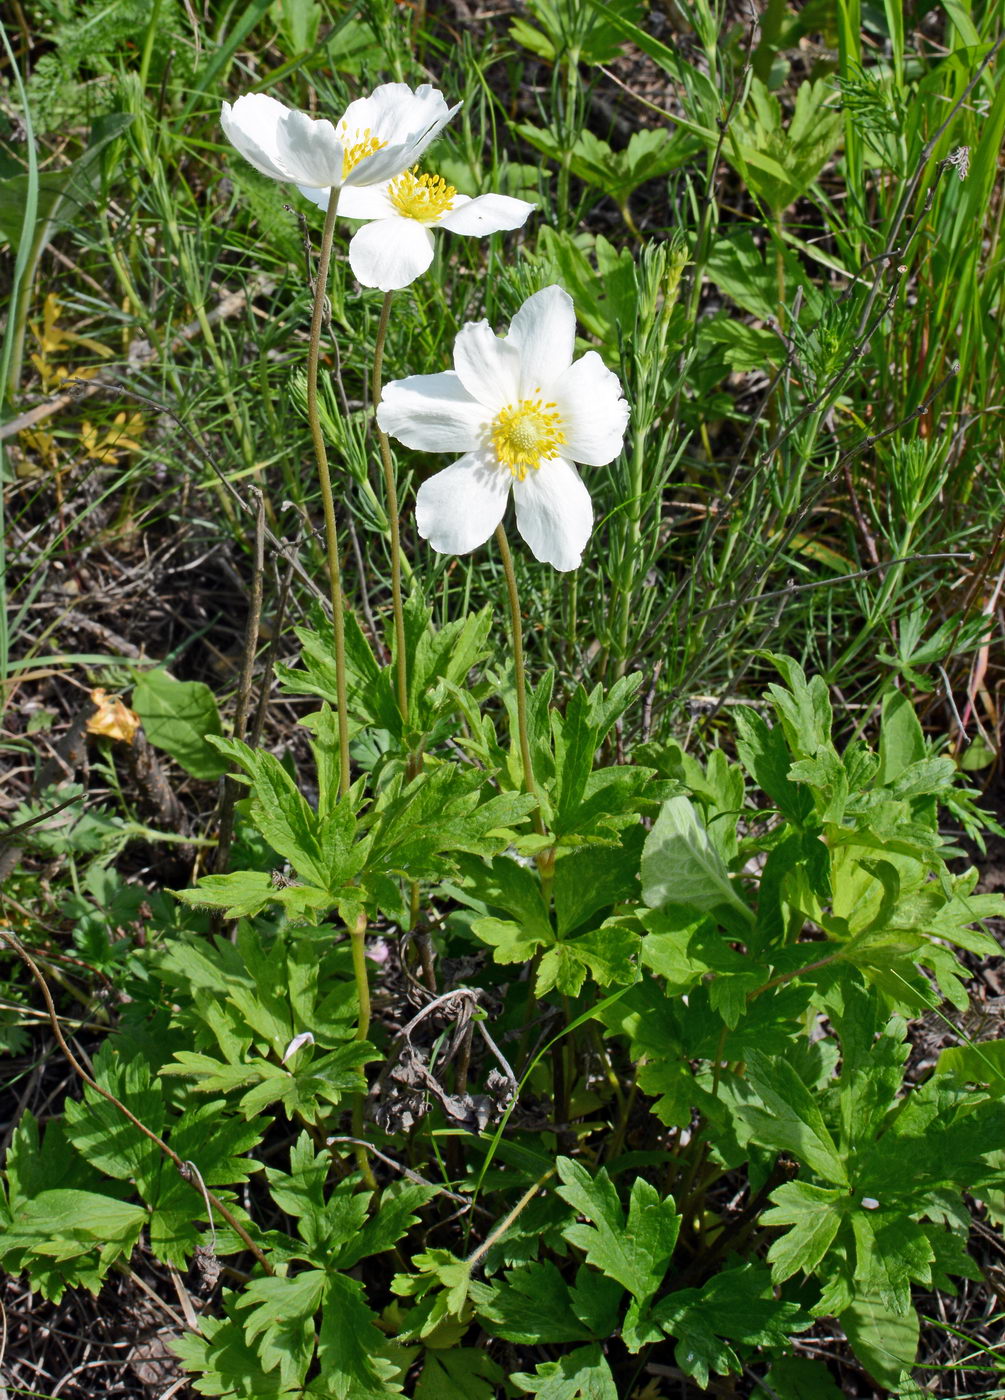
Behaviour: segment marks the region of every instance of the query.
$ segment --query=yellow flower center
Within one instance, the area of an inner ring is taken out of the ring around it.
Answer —
[[[490,431],[491,442],[499,460],[517,480],[525,481],[528,468],[538,469],[542,460],[555,456],[559,448],[567,440],[561,426],[561,417],[554,402],[544,403],[538,398],[523,399],[502,409],[493,421]]]
[[[350,138],[343,127],[337,134],[343,146],[343,156],[342,177],[344,181],[351,171],[365,158],[385,147],[388,143],[373,136],[370,127],[362,131],[358,130]]]
[[[430,174],[416,175],[417,166],[393,180],[387,191],[392,204],[401,215],[425,223],[435,221],[451,210],[457,191],[439,176]]]

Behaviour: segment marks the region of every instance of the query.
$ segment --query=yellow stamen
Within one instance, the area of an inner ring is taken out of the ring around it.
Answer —
[[[370,128],[356,131],[350,139],[344,129],[340,128],[337,134],[343,146],[343,156],[342,177],[344,181],[351,171],[365,158],[385,147],[388,143],[373,136]]]
[[[523,399],[502,409],[497,415],[490,430],[491,441],[500,462],[507,467],[516,479],[522,481],[526,479],[528,468],[538,469],[542,460],[555,456],[559,447],[567,441],[561,426],[561,417],[554,402],[543,403],[537,398]]]
[[[401,215],[423,223],[434,222],[451,210],[457,191],[439,176],[430,174],[416,175],[417,166],[394,179],[388,190],[389,199]]]

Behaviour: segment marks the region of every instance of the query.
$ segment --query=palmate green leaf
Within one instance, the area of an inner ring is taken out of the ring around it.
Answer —
[[[896,1389],[903,1371],[908,1371],[915,1365],[920,1328],[917,1314],[912,1307],[905,1314],[891,1309],[877,1296],[863,1296],[840,1315],[840,1322],[856,1356],[868,1372],[880,1385],[890,1389]]]
[[[577,996],[589,974],[600,987],[632,984],[638,977],[635,959],[641,940],[637,931],[610,920],[598,929],[554,945],[541,958],[535,983],[535,995],[541,997],[554,987],[564,995]]]
[[[956,1200],[962,1190],[980,1191],[981,1186],[994,1184],[998,1150],[1005,1139],[1005,1105],[1001,1101],[934,1077],[897,1103],[873,1140],[857,1146],[855,1175],[863,1193],[875,1197],[884,1205],[897,1200],[907,1213],[916,1213],[935,1203],[946,1191]]]
[[[686,163],[700,148],[700,141],[682,129],[671,133],[663,129],[635,131],[624,149],[615,151],[608,142],[588,130],[584,130],[577,136],[568,156],[569,170],[585,183],[602,190],[622,206],[644,182],[658,178]],[[514,126],[515,132],[537,150],[559,163],[565,155],[563,145],[552,130],[527,123],[519,123]],[[630,252],[625,261],[630,265],[632,261]]]
[[[415,1400],[491,1400],[498,1393],[496,1388],[503,1378],[503,1371],[481,1347],[454,1347],[442,1350],[425,1349],[423,1368],[414,1391]]]
[[[381,668],[354,613],[350,608],[345,615],[345,640],[349,709],[354,718],[400,738],[402,721],[394,690],[394,679],[390,668]],[[277,665],[277,674],[284,692],[298,696],[315,695],[333,705],[337,705],[337,683],[331,625],[327,619],[318,617],[315,627],[295,629],[300,649],[301,670]]]
[[[101,1171],[116,1179],[125,1180],[134,1179],[145,1196],[159,1165],[160,1151],[116,1106],[85,1084],[83,1101],[68,1099],[64,1109],[67,1136],[81,1154]],[[151,1132],[160,1135],[164,1128],[166,1109],[163,1091],[152,1075],[149,1063],[137,1054],[121,1054],[112,1041],[105,1041],[94,1060],[94,1077],[101,1086],[116,1096]]]
[[[482,906],[500,910],[525,927],[529,933],[547,942],[553,935],[547,909],[542,896],[540,880],[531,862],[517,859],[508,853],[502,853],[487,861],[462,854],[457,863],[464,878],[463,888],[455,893],[480,911]]]
[[[368,1216],[362,1226],[344,1243],[335,1256],[335,1267],[344,1270],[350,1269],[362,1259],[388,1251],[418,1222],[419,1217],[416,1213],[435,1193],[434,1188],[417,1183],[398,1181],[392,1183],[382,1192],[379,1211]]]
[[[372,873],[399,874],[411,878],[444,876],[452,865],[452,853],[493,855],[512,840],[511,827],[522,824],[535,804],[525,792],[508,792],[483,798],[484,774],[444,762],[418,776],[405,787],[390,790],[380,799],[375,816],[365,879]]]
[[[770,1390],[759,1388],[753,1392],[753,1400],[847,1400],[838,1389],[825,1363],[801,1356],[782,1356],[773,1359],[771,1367],[764,1377],[764,1383]]]
[[[293,1069],[267,1061],[258,1062],[259,1081],[243,1095],[239,1103],[240,1110],[249,1121],[273,1103],[281,1103],[290,1119],[300,1116],[308,1122],[319,1123],[325,1116],[324,1103],[337,1104],[348,1094],[366,1092],[366,1081],[361,1067],[378,1057],[374,1047],[365,1041],[353,1041],[317,1058],[307,1058]]]
[[[855,1245],[855,1280],[857,1292],[878,1297],[885,1308],[904,1316],[911,1308],[911,1282],[928,1285],[932,1282],[931,1265],[936,1255],[924,1227],[898,1209],[869,1211],[857,1210],[850,1216]]]
[[[405,604],[406,651],[409,657],[409,712],[412,718],[412,727],[420,738],[429,731],[452,687],[463,686],[470,671],[491,655],[488,639],[493,625],[492,607],[487,605],[478,612],[436,627],[432,625],[432,611],[420,594],[412,594]],[[392,653],[396,654],[396,639],[392,639]]]
[[[774,1298],[771,1274],[759,1264],[745,1263],[717,1274],[700,1289],[688,1289],[670,1293],[651,1310],[651,1320],[678,1341],[674,1356],[681,1368],[706,1389],[711,1371],[726,1374],[742,1369],[738,1356],[730,1343],[778,1349],[787,1345],[793,1333],[806,1330],[814,1321],[797,1304]]]
[[[813,814],[813,802],[811,792],[790,780],[789,771],[793,759],[782,726],[770,727],[762,716],[755,711],[738,707],[734,714],[737,733],[737,753],[745,769],[757,785],[771,798],[782,814],[800,830]]]
[[[773,249],[768,250],[769,256],[758,245],[751,230],[736,223],[721,230],[711,246],[707,267],[711,280],[743,310],[764,321],[774,320],[777,313],[778,283]],[[819,300],[819,295],[808,279],[799,259],[790,248],[783,253],[786,288],[802,286],[811,303]],[[818,317],[822,311],[819,306],[810,313]]]
[[[740,914],[746,922],[753,922],[753,913],[739,896],[719,855],[689,798],[682,795],[666,799],[644,846],[641,869],[643,899],[650,908],[662,908],[668,905],[680,905],[698,912],[709,912],[723,905]]]
[[[307,803],[293,779],[275,756],[262,750],[253,749],[237,740],[216,738],[213,745],[247,774],[251,781],[252,816],[257,828],[277,853],[289,862],[303,879],[323,889],[328,889],[330,853],[322,850],[318,818]]]
[[[547,935],[527,929],[521,923],[490,917],[473,920],[471,928],[476,937],[493,947],[495,961],[502,964],[529,962],[539,948],[546,945],[548,941]]]
[[[376,1316],[366,1304],[363,1284],[340,1273],[331,1273],[328,1277],[321,1324],[318,1335],[317,1356],[323,1378],[323,1393],[335,1400],[365,1400],[372,1394],[400,1393],[401,1387],[392,1381],[398,1369],[380,1356],[384,1339],[376,1324]]]
[[[237,1063],[226,1063],[210,1055],[200,1052],[177,1051],[173,1061],[162,1068],[161,1074],[166,1076],[175,1075],[190,1076],[198,1081],[195,1087],[206,1092],[221,1091],[225,1093],[258,1081],[260,1077],[257,1061]]]
[[[613,845],[617,843],[617,833],[639,821],[642,814],[664,795],[663,785],[653,784],[654,770],[635,765],[613,765],[594,769],[588,776],[580,803],[570,806],[560,826],[556,818],[550,827],[562,846]]]
[[[1005,1094],[1005,1039],[997,1039],[947,1047],[940,1052],[936,1065],[935,1076],[955,1079],[957,1083],[988,1084],[997,1095]]]
[[[448,1318],[458,1319],[467,1314],[469,1294],[475,1291],[482,1292],[483,1287],[472,1282],[470,1264],[446,1250],[434,1248],[414,1255],[411,1261],[413,1272],[408,1274],[396,1274],[391,1281],[391,1290],[399,1296],[421,1298],[420,1304],[410,1312],[408,1329],[398,1335],[405,1340],[429,1336]]]
[[[70,1146],[66,1135],[64,1121],[57,1117],[50,1118],[46,1124],[44,1134],[40,1134],[38,1121],[27,1108],[22,1114],[11,1136],[4,1166],[10,1208],[47,1190],[58,1188],[99,1190],[104,1183],[98,1171]]]
[[[190,906],[222,909],[227,920],[256,916],[274,899],[276,892],[272,877],[268,872],[241,870],[225,874],[202,876],[195,888],[172,891],[175,898]]]
[[[808,682],[802,667],[792,658],[784,654],[767,652],[760,653],[782,674],[785,685],[769,684],[768,692],[783,728],[786,742],[793,758],[811,757],[830,743],[833,720],[833,711],[828,688],[822,676],[816,674]]]
[[[369,1197],[359,1191],[357,1178],[352,1175],[328,1186],[332,1160],[328,1151],[315,1152],[309,1136],[302,1132],[290,1151],[290,1174],[269,1167],[265,1171],[274,1204],[295,1220],[302,1246],[289,1245],[289,1257],[305,1259],[327,1269],[348,1270],[364,1257],[388,1250],[415,1221],[414,1210],[430,1197],[431,1189],[414,1183],[392,1182],[381,1197],[381,1210],[369,1215]]]
[[[849,983],[843,988],[843,1008],[831,1012],[831,1018],[840,1039],[841,1053],[841,1073],[838,1099],[842,1148],[873,1139],[901,1094],[904,1066],[911,1050],[906,1038],[906,1023],[899,1017],[887,1019],[875,992]]]
[[[620,19],[634,26],[641,22],[644,8],[638,0],[611,0],[602,12],[592,15],[567,0],[529,0],[528,10],[542,27],[544,33],[522,20],[513,20],[510,29],[511,36],[548,62],[554,62],[572,49],[577,61],[590,66],[610,62],[619,56],[624,40],[621,29],[611,21]]]
[[[562,1231],[569,1243],[585,1251],[587,1262],[618,1282],[641,1302],[648,1300],[662,1283],[678,1236],[681,1220],[672,1197],[661,1198],[655,1188],[639,1177],[632,1184],[626,1221],[616,1188],[602,1167],[594,1178],[580,1163],[560,1156],[557,1165],[562,1184],[556,1192],[591,1223],[569,1225]]]
[[[641,941],[638,931],[611,920],[600,928],[571,939],[559,940],[553,930],[530,931],[525,924],[491,917],[473,920],[471,929],[474,935],[494,948],[494,960],[499,964],[526,963],[541,949],[545,950],[539,962],[535,983],[535,995],[541,997],[554,988],[564,995],[577,996],[589,974],[600,986],[631,984],[638,976],[635,960]]]
[[[171,1340],[171,1346],[183,1369],[192,1374],[191,1387],[201,1395],[225,1397],[229,1400],[292,1400],[303,1395],[301,1384],[287,1385],[279,1369],[265,1372],[257,1348],[246,1339],[243,1328],[232,1314],[239,1295],[225,1292],[223,1296],[227,1313],[225,1317],[204,1316],[200,1321],[200,1332],[184,1332]]]
[[[249,1122],[271,1104],[282,1104],[290,1117],[300,1114],[310,1122],[316,1122],[323,1113],[322,1103],[340,1103],[346,1093],[362,1092],[366,1086],[361,1067],[374,1058],[376,1051],[366,1042],[353,1041],[319,1057],[306,1056],[292,1068],[258,1056],[238,1064],[229,1064],[201,1052],[177,1051],[172,1063],[164,1067],[163,1074],[192,1076],[197,1082],[195,1087],[202,1092],[231,1091],[250,1085],[237,1107]]]
[[[224,1102],[219,1100],[200,1105],[186,1114],[170,1129],[170,1145],[182,1159],[195,1165],[204,1184],[213,1190],[242,1183],[259,1169],[259,1164],[247,1155],[260,1141],[269,1119],[249,1124],[224,1111]],[[179,1268],[186,1267],[195,1249],[203,1240],[202,1220],[209,1223],[209,1213],[189,1182],[183,1179],[172,1162],[161,1156],[154,1182],[149,1191],[150,1211],[148,1234],[151,1249],[156,1257]]]
[[[760,1217],[765,1226],[790,1226],[789,1231],[772,1244],[767,1257],[772,1266],[772,1276],[776,1282],[782,1282],[800,1270],[811,1274],[827,1253],[844,1219],[848,1192],[835,1188],[827,1188],[800,1181],[785,1183],[774,1191],[769,1199],[775,1204]]]
[[[630,828],[622,834],[619,844],[562,853],[555,862],[553,892],[557,932],[561,937],[571,933],[588,920],[599,910],[618,904],[637,901],[639,890],[639,866],[645,835],[641,826]]]
[[[536,1395],[541,1400],[618,1400],[618,1392],[608,1364],[599,1344],[595,1343],[567,1354],[557,1361],[550,1361],[539,1364],[534,1373],[513,1373],[509,1378],[523,1393]]]
[[[603,1279],[607,1294],[606,1316],[599,1319],[610,1324],[600,1333],[582,1319],[584,1298],[578,1296],[579,1312],[574,1303],[572,1293],[555,1264],[550,1261],[541,1261],[524,1267],[507,1271],[501,1279],[493,1283],[491,1300],[479,1306],[478,1315],[494,1336],[525,1345],[570,1343],[608,1335],[616,1324],[616,1309],[623,1292],[617,1282],[583,1268],[577,1277],[577,1285],[586,1280]]]
[[[755,1105],[743,1105],[738,1111],[750,1127],[756,1140],[771,1148],[790,1152],[828,1181],[843,1186],[849,1183],[846,1163],[825,1123],[817,1100],[790,1064],[783,1059],[773,1061],[753,1051],[748,1064],[748,1079],[764,1105],[763,1111]]]
[[[843,115],[831,105],[835,95],[831,85],[823,81],[801,83],[797,94],[795,108],[787,129],[783,128],[780,102],[758,77],[751,80],[748,103],[733,117],[723,153],[776,218],[809,189],[840,141],[843,128]]]
[[[710,1373],[724,1374],[736,1373],[741,1370],[740,1361],[732,1347],[718,1336],[697,1313],[687,1312],[679,1319],[675,1319],[671,1330],[677,1341],[674,1351],[674,1359],[685,1375],[692,1376],[703,1390],[708,1388]]]
[[[702,321],[698,333],[698,343],[703,353],[710,353],[710,347],[719,348],[727,368],[736,373],[747,373],[757,368],[777,364],[785,357],[785,346],[776,333],[768,329],[750,326],[726,312]]]
[[[574,692],[563,715],[553,710],[550,716],[555,778],[551,790],[554,807],[551,828],[559,839],[575,834],[581,837],[609,826],[625,825],[624,817],[634,818],[632,804],[637,794],[653,774],[638,767],[615,766],[605,769],[595,769],[596,751],[620,714],[625,710],[641,684],[642,677],[638,674],[621,678],[607,695],[599,685],[589,695],[581,685]]]
[[[326,1274],[320,1270],[306,1270],[293,1277],[276,1276],[252,1279],[245,1287],[239,1303],[247,1341],[255,1344],[264,1372],[277,1370],[284,1384],[291,1386],[303,1383],[314,1351],[315,1336],[314,1315],[320,1306],[326,1287]]]
[[[107,1271],[120,1258],[128,1259],[146,1221],[144,1207],[94,1191],[58,1189],[44,1191],[30,1199],[12,1203],[10,1223],[0,1233],[0,1265],[13,1275],[30,1269],[33,1286],[46,1298],[57,1302],[67,1287],[85,1287],[96,1294]]]

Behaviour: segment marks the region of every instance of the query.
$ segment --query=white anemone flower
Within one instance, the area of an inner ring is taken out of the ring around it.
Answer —
[[[449,109],[441,93],[427,83],[414,90],[400,82],[378,86],[370,96],[352,102],[336,124],[290,108],[264,93],[242,95],[233,105],[223,102],[221,120],[226,137],[257,170],[267,176],[312,190],[381,183],[412,166],[461,104]]]
[[[484,236],[521,227],[536,205],[513,197],[491,193],[475,197],[463,196],[436,174],[419,174],[416,166],[381,184],[342,190],[338,212],[352,219],[368,221],[349,242],[349,260],[353,272],[360,284],[387,292],[408,286],[428,269],[434,254],[433,227],[468,236]],[[301,187],[301,193],[324,209],[328,209],[329,191]]]
[[[507,335],[497,338],[487,321],[466,324],[455,339],[453,371],[393,381],[385,387],[377,416],[381,429],[412,449],[464,454],[420,486],[415,504],[418,531],[439,553],[464,554],[487,541],[501,521],[512,489],[517,528],[537,559],[565,572],[577,568],[593,528],[592,499],[573,464],[607,465],[620,453],[629,413],[619,381],[594,350],[574,362],[575,314],[571,296],[555,285],[530,296],[514,317]]]

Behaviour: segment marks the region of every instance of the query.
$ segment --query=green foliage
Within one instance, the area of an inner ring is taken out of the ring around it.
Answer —
[[[198,778],[209,780],[219,777],[226,769],[210,741],[222,733],[218,708],[212,692],[203,682],[178,682],[164,670],[156,669],[144,674],[134,687],[131,704],[143,723],[145,734],[152,745],[168,753],[188,772]]]
[[[788,125],[784,127],[781,103],[757,77],[752,77],[747,106],[733,118],[724,152],[757,197],[762,200],[775,220],[809,189],[839,142],[844,119],[835,107],[833,87],[824,81],[802,83],[797,92],[794,110]]]
[[[0,628],[14,798],[8,847],[20,856],[2,912],[50,984],[63,1034],[95,1079],[12,1126],[0,1193],[0,1264],[53,1303],[120,1268],[229,1267],[176,1351],[196,1393],[225,1397],[609,1400],[639,1392],[647,1363],[698,1390],[751,1384],[759,1400],[835,1400],[837,1372],[805,1354],[800,1335],[825,1318],[878,1388],[912,1397],[922,1352],[916,1297],[979,1278],[966,1246],[974,1198],[1000,1220],[1005,1061],[968,1014],[975,962],[998,957],[1002,898],[981,892],[959,849],[995,827],[957,773],[991,768],[999,482],[995,472],[1003,266],[995,188],[1005,116],[994,6],[951,4],[927,17],[920,46],[896,5],[850,6],[768,4],[752,39],[703,0],[651,16],[638,0],[531,0],[516,19],[480,13],[458,30],[437,7],[266,0],[204,9],[51,2],[21,25],[39,177],[8,112],[0,155],[0,232],[21,261],[5,348],[18,347],[11,384],[29,410],[100,360],[143,394],[144,450],[92,456],[100,395],[34,422],[3,462],[3,506],[16,512]],[[386,379],[449,368],[451,336],[465,320],[502,326],[528,292],[556,282],[573,295],[582,342],[620,376],[632,414],[623,454],[584,473],[597,523],[580,570],[560,577],[518,554],[530,772],[521,742],[521,673],[508,651],[497,553],[444,560],[415,535],[410,505],[424,459],[397,459],[406,600],[400,642],[388,589],[390,520],[371,419],[379,300],[353,286],[339,224],[319,389],[343,555],[351,775],[340,772],[337,671],[305,427],[308,278],[291,192],[222,147],[218,102],[247,88],[249,72],[286,103],[332,117],[381,79],[434,83],[463,107],[429,158],[459,190],[517,193],[538,205],[525,230],[490,242],[439,235],[431,276],[395,298],[382,342]],[[27,788],[58,742],[64,682],[127,686],[121,657],[80,653],[92,606],[143,654],[213,683],[145,671],[131,697],[152,743],[198,781],[177,791],[200,821],[198,878],[164,862],[180,850],[138,822],[124,768],[103,757],[58,787]],[[276,617],[300,623],[275,637],[281,693],[254,748],[228,736],[232,697],[214,662],[245,624],[211,599],[221,560],[231,582],[251,571],[249,483],[266,495],[265,599],[254,684],[267,692]],[[33,1090],[49,1015],[11,959],[2,982],[14,1095]],[[205,785],[230,770],[240,786],[229,869],[204,858],[219,829]],[[961,1033],[919,1074],[910,1021],[945,1002]],[[60,338],[33,328],[52,256],[60,268]],[[141,579],[138,632],[110,616],[114,580]],[[200,619],[185,617],[185,589],[142,574],[142,559],[192,581]]]

